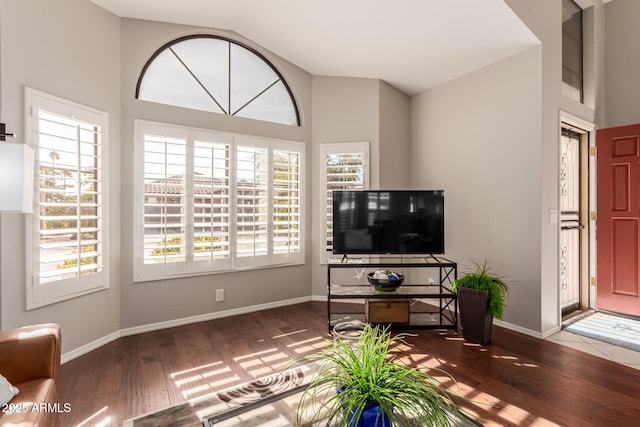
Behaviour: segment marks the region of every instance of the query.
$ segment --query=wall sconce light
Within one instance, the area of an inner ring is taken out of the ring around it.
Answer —
[[[31,147],[24,143],[6,142],[6,137],[15,137],[14,133],[7,133],[5,124],[0,122],[0,213],[31,213],[33,210],[33,189],[34,167],[34,151]]]

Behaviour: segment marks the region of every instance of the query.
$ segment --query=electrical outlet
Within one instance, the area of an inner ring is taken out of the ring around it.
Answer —
[[[217,289],[215,292],[215,300],[216,302],[220,302],[224,301],[224,289]]]
[[[435,284],[435,280],[433,278],[429,278],[428,280],[428,284],[433,285],[431,284]]]

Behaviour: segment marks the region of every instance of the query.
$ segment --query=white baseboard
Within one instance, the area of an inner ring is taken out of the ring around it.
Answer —
[[[501,327],[531,336],[537,338],[542,339],[544,338],[542,333],[532,330],[515,325],[498,319],[494,319],[494,324]]]
[[[86,354],[115,340],[121,337],[120,331],[117,331],[105,336],[91,342],[61,355],[61,363],[63,364],[76,358]]]
[[[313,297],[308,296],[297,298],[250,306],[193,316],[122,329],[77,348],[61,355],[61,363],[65,363],[90,352],[119,338],[173,327],[222,318],[259,311],[291,305],[312,301]]]
[[[494,318],[494,324],[501,327],[518,332],[541,339],[551,335],[557,331],[555,330],[548,332],[544,335],[539,332],[535,331],[525,328],[500,320]],[[313,301],[327,302],[327,295],[313,295],[310,299]],[[434,300],[426,298],[422,298],[421,302],[432,305],[438,307],[440,303]],[[364,303],[364,300],[349,300],[350,303],[357,302]]]
[[[174,327],[205,321],[217,319],[264,310],[312,301],[327,302],[327,295],[312,295],[297,298],[250,306],[176,319],[133,327],[119,330],[65,353],[61,357],[61,363],[65,363],[88,353],[122,337]],[[500,320],[494,319],[494,323],[498,326],[538,338],[543,339],[551,335],[561,329],[548,331],[544,334],[506,322]]]

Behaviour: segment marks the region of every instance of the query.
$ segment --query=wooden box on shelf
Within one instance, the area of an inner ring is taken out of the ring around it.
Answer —
[[[366,321],[373,323],[382,323],[405,324],[409,324],[409,303],[408,299],[367,299],[365,305]]]

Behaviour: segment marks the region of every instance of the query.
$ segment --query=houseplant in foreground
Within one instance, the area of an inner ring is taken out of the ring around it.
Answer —
[[[299,425],[331,425],[355,427],[366,426],[382,426],[399,425],[442,426],[452,425],[451,415],[458,412],[450,397],[453,393],[435,377],[418,368],[413,368],[396,358],[393,353],[395,346],[405,342],[406,334],[392,335],[388,327],[373,326],[365,324],[362,332],[355,343],[339,338],[331,341],[328,347],[304,358],[316,362],[316,371],[299,403],[297,416]],[[437,368],[430,368],[445,377],[446,381],[454,379],[447,373]]]
[[[502,319],[508,287],[506,280],[488,267],[486,260],[482,265],[476,263],[474,268],[468,270],[460,277],[455,280],[451,287],[452,291],[456,292],[458,296],[462,334],[464,339],[479,344],[485,344],[490,343],[493,318]]]

